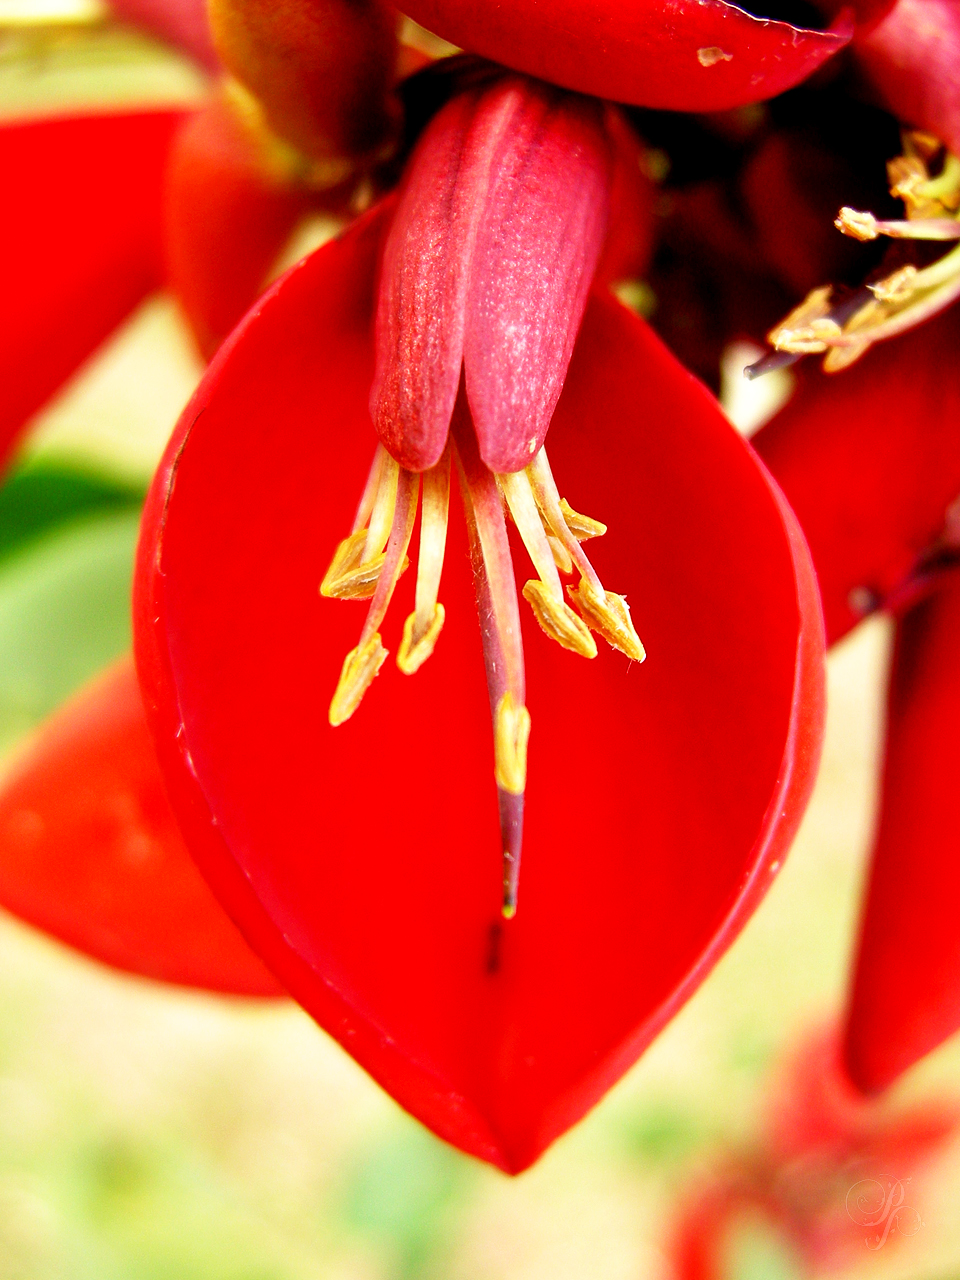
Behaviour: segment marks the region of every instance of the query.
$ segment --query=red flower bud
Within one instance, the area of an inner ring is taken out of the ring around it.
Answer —
[[[431,123],[414,156],[385,248],[377,320],[377,362],[370,409],[382,441],[403,466],[418,471],[434,466],[443,452],[462,370],[484,463],[498,473],[525,468],[542,444],[561,390],[603,241],[608,215],[611,156],[601,105],[514,77],[490,88],[457,96]]]

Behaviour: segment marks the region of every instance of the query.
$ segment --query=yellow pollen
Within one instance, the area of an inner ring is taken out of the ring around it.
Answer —
[[[584,577],[578,587],[568,586],[568,593],[586,623],[612,646],[625,654],[634,661],[642,662],[646,656],[644,648],[634,628],[625,598],[610,591],[600,592]]]
[[[444,606],[438,602],[434,606],[434,615],[424,634],[415,636],[416,613],[411,613],[406,620],[397,657],[397,667],[406,675],[413,675],[432,654],[445,620]]]
[[[527,707],[515,705],[511,692],[507,690],[497,704],[494,720],[495,774],[498,787],[512,795],[522,795],[526,787],[527,750],[531,721]]]
[[[577,512],[569,505],[565,499],[561,498],[559,502],[559,507],[569,530],[578,541],[582,542],[595,537],[603,536],[607,531],[607,525],[590,517]]]
[[[370,639],[350,652],[345,658],[338,684],[329,708],[329,723],[335,727],[343,723],[353,715],[370,685],[388,656],[388,651],[383,647],[380,634],[376,632]]]
[[[541,580],[530,580],[525,584],[522,594],[529,603],[538,622],[545,633],[563,647],[587,658],[594,658],[597,654],[596,644],[587,626],[566,602],[557,599]]]

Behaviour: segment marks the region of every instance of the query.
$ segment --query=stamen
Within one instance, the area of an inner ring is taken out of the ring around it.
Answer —
[[[438,464],[422,474],[423,488],[419,558],[414,612],[406,620],[396,664],[407,675],[413,675],[432,653],[445,620],[445,610],[437,600],[444,558],[448,519],[449,498],[450,455],[448,446]]]
[[[583,577],[578,587],[569,586],[567,590],[587,624],[604,638],[608,644],[622,652],[633,661],[644,662],[646,653],[633,625],[626,599],[610,591],[596,592],[591,582]]]
[[[350,653],[345,660],[338,685],[330,705],[329,718],[331,725],[338,726],[353,715],[387,655],[381,641],[378,629],[385,615],[397,581],[403,569],[416,512],[419,489],[419,475],[398,468],[394,487],[394,509],[392,525],[381,569],[357,648]]]
[[[636,661],[644,661],[645,650],[634,628],[625,598],[605,589],[565,518],[565,511],[569,511],[579,525],[590,530],[589,536],[598,536],[601,531],[606,533],[606,526],[574,512],[559,496],[545,452],[543,448],[526,471],[538,506],[544,519],[553,532],[562,542],[581,574],[579,587],[568,586],[567,591],[585,623],[612,646]],[[593,534],[591,526],[596,526],[598,532]]]
[[[553,535],[548,534],[547,539],[554,561],[560,573],[567,575],[573,572],[573,562],[562,542]]]
[[[580,542],[604,535],[607,531],[607,526],[601,522],[573,510],[565,499],[561,498],[559,502],[560,511],[568,528],[575,538]]]
[[[329,723],[335,727],[343,723],[353,715],[370,685],[378,673],[389,652],[382,645],[380,634],[376,633],[348,654],[344,661],[340,678],[329,709]]]
[[[547,538],[527,475],[523,472],[501,474],[497,478],[518,529],[541,581],[529,580],[523,588],[523,595],[530,605],[538,622],[545,633],[564,647],[588,658],[596,657],[596,645],[586,626],[565,601],[556,563]]]
[[[495,774],[498,787],[514,796],[523,795],[526,785],[527,763],[527,750],[531,720],[527,707],[515,705],[509,689],[498,702],[494,716]]]
[[[960,240],[960,221],[952,218],[930,218],[910,220],[879,220],[870,212],[860,212],[848,207],[842,207],[834,225],[844,234],[861,241],[871,241],[882,235],[892,238],[916,240]]]
[[[597,648],[588,628],[583,621],[565,601],[556,599],[542,581],[531,579],[524,586],[522,594],[530,605],[536,619],[545,633],[563,647],[591,659],[597,657]]]
[[[518,602],[502,502],[494,475],[483,465],[461,387],[451,426],[464,502],[494,733],[495,765],[503,856],[503,886],[502,915],[509,920],[516,912],[522,839],[526,752],[530,721],[525,705],[525,677]]]
[[[339,544],[320,587],[320,592],[324,597],[342,599],[368,599],[373,596],[384,564],[384,548],[392,526],[397,495],[398,465],[382,446],[378,445],[355,519],[352,533]],[[404,559],[399,572],[404,572],[408,564]],[[369,530],[363,527],[369,518]]]
[[[378,443],[375,451],[373,460],[355,517],[351,532],[355,533],[365,528],[370,518],[379,488],[382,470],[385,460],[390,457],[383,445]]]
[[[602,585],[589,560],[581,548],[579,540],[567,524],[561,499],[544,449],[541,449],[526,471],[534,497],[546,527],[562,544],[582,576],[587,576],[599,592],[603,591]]]

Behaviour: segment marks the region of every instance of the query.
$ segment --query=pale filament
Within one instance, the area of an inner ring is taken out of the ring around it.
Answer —
[[[525,675],[518,596],[506,523],[508,508],[539,577],[526,582],[523,593],[544,632],[563,646],[590,659],[597,653],[593,630],[634,659],[644,657],[623,598],[605,590],[579,542],[606,532],[605,526],[573,511],[559,495],[543,449],[525,471],[495,476],[482,461],[465,397],[459,397],[452,417],[450,441],[437,465],[420,475],[401,468],[381,445],[377,449],[350,534],[338,547],[320,590],[326,596],[371,600],[356,648],[346,655],[328,716],[334,726],[352,717],[388,655],[379,631],[406,560],[422,487],[422,515],[414,611],[407,617],[396,659],[400,671],[412,676],[432,653],[444,622],[444,610],[438,599],[448,527],[451,460],[457,464],[469,538],[493,727],[495,780],[497,785],[503,860],[503,915],[509,919],[516,909],[523,822],[530,716],[525,704]],[[580,574],[579,587],[566,589],[578,612],[566,602],[559,571],[571,573],[575,565]]]

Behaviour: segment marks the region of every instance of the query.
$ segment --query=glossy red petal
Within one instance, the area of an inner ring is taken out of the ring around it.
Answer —
[[[0,905],[98,960],[147,977],[223,992],[262,996],[282,994],[282,989],[249,948],[208,889],[187,852],[167,802],[130,657],[107,670],[48,721],[0,788]]]
[[[822,631],[813,573],[797,526],[750,450],[727,426],[710,397],[637,318],[606,298],[592,300],[550,434],[552,467],[569,499],[612,526],[593,560],[602,576],[627,594],[650,655],[642,669],[609,651],[588,663],[550,643],[527,615],[528,702],[533,718],[528,780],[523,899],[515,920],[500,920],[501,866],[489,712],[462,518],[455,510],[441,593],[448,620],[433,657],[414,678],[386,667],[358,714],[335,730],[326,723],[329,697],[360,620],[354,607],[318,598],[317,584],[351,514],[376,441],[367,406],[372,364],[371,316],[381,219],[372,217],[286,275],[226,342],[182,420],[148,500],[135,599],[138,667],[175,809],[208,881],[292,993],[400,1103],[450,1142],[512,1172],[526,1167],[614,1083],[697,986],[760,900],[785,854],[813,780],[822,723]],[[385,635],[393,648],[406,609],[397,601]]]
[[[5,452],[26,420],[162,279],[160,237],[162,177],[173,135],[183,117],[181,112],[70,118],[9,125],[0,130],[0,172],[4,174],[5,195],[0,207],[3,288],[0,328],[0,453]]]
[[[859,60],[879,89],[889,109],[904,122],[933,132],[956,154],[960,151],[960,0],[899,0],[879,22],[857,33],[856,48]]]
[[[169,281],[186,313],[200,350],[208,359],[263,289],[269,272],[310,202],[306,189],[280,173],[271,171],[255,140],[226,100],[219,98],[183,125],[173,146],[165,191],[165,248]]]
[[[599,105],[580,98],[531,92],[521,80],[514,89],[510,82],[482,105],[491,127],[504,128],[502,101],[512,95],[519,102],[491,158],[496,177],[485,198],[472,257],[464,342],[464,369],[466,390],[483,460],[496,473],[523,470],[542,446],[563,386],[608,225],[612,159]]]
[[[214,48],[204,0],[110,0],[110,9],[120,17],[182,50],[210,69],[216,69],[219,64]]]
[[[848,371],[824,376],[812,362],[804,369],[800,388],[788,406],[752,441],[788,497],[808,540],[820,580],[829,641],[835,641],[904,583],[943,528],[948,507],[960,493],[960,377],[956,355],[960,341],[960,308],[902,337],[878,345]]]
[[[848,42],[853,29],[846,10],[828,31],[807,30],[750,15],[741,8],[721,0],[558,0],[548,4],[535,0],[408,0],[404,10],[418,22],[462,48],[568,88],[625,103],[671,110],[716,111],[771,97],[799,83]]]
[[[882,1088],[960,1028],[960,871],[957,855],[960,803],[957,772],[960,755],[960,581],[955,578],[899,621],[890,688],[882,806],[862,927],[846,1037],[846,1060],[854,1083],[868,1091]]]

